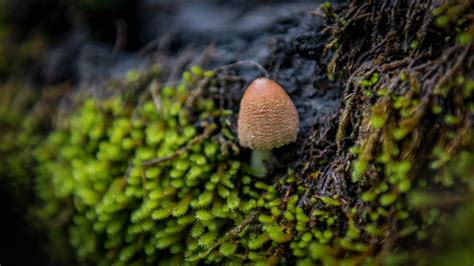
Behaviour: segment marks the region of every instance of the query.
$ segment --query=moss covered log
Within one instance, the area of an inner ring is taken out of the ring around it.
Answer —
[[[130,71],[119,83],[115,80],[106,85],[107,97],[98,99],[82,92],[69,94],[66,87],[57,88],[36,103],[32,99],[15,94],[18,84],[9,82],[2,91],[5,108],[0,109],[1,136],[0,153],[6,160],[0,171],[13,184],[22,180],[24,186],[34,188],[35,201],[27,202],[28,220],[48,236],[49,254],[63,262],[71,260],[83,265],[195,265],[199,264],[312,265],[466,265],[474,263],[474,145],[473,141],[474,101],[473,4],[469,1],[354,1],[336,6],[326,3],[313,13],[324,18],[323,36],[328,38],[326,45],[308,54],[327,69],[327,77],[342,85],[343,97],[339,114],[314,125],[304,138],[293,161],[268,173],[266,177],[256,177],[249,166],[249,154],[239,147],[235,132],[236,105],[226,93],[229,86],[243,86],[239,79],[222,70],[206,71],[194,66],[184,73],[178,82],[164,82],[161,71],[156,66],[142,72]],[[59,108],[57,98],[68,99],[71,108]]]

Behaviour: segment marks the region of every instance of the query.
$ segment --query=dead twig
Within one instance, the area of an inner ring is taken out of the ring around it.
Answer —
[[[192,149],[193,146],[206,140],[217,128],[218,127],[214,124],[210,124],[212,125],[208,125],[204,130],[203,133],[197,136],[187,143],[187,145],[179,149],[173,154],[169,156],[158,158],[157,158],[143,162],[143,166],[147,166],[147,167],[156,165],[166,161],[172,160],[187,152]]]

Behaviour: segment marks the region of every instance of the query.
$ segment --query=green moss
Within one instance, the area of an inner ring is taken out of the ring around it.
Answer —
[[[218,122],[229,113],[216,108],[211,99],[198,99],[193,109],[183,108],[191,90],[205,74],[209,79],[211,75],[193,66],[192,71],[183,73],[183,82],[176,87],[167,87],[160,91],[159,100],[164,109],[155,108],[152,98],[143,102],[138,107],[119,96],[113,97],[104,101],[86,100],[78,110],[65,118],[66,126],[53,130],[42,144],[34,151],[37,162],[37,190],[41,203],[31,211],[51,234],[64,234],[73,246],[79,261],[101,265],[142,263],[144,259],[149,264],[160,262],[164,258],[177,262],[209,254],[198,259],[214,263],[232,255],[240,245],[228,242],[216,250],[216,241],[243,221],[253,209],[241,203],[260,197],[259,190],[266,189],[268,184],[250,177],[243,182],[244,173],[235,153],[224,154],[220,151],[221,141],[216,135],[225,127]],[[264,244],[266,237],[262,236],[258,241],[249,243],[247,247],[257,248]],[[130,71],[127,75],[128,82],[136,82],[141,78]],[[66,212],[69,213],[59,228],[54,222]],[[202,126],[196,127],[190,125],[198,123]],[[216,253],[208,254],[214,248]],[[204,116],[205,120],[195,120]]]

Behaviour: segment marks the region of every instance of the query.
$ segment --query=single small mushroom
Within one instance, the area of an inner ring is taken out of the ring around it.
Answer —
[[[253,150],[251,157],[251,165],[255,170],[257,175],[262,176],[266,175],[267,171],[266,163],[271,156],[271,150],[296,141],[299,128],[299,118],[298,113],[292,101],[288,95],[279,84],[267,78],[258,78],[252,82],[246,90],[241,101],[238,122],[238,133],[240,145],[244,147],[248,147]]]

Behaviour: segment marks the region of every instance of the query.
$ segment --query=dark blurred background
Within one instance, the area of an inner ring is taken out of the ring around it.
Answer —
[[[65,0],[61,1],[35,0],[16,1],[12,0],[0,0],[0,77],[4,77],[13,73],[33,75],[38,83],[57,83],[69,80],[77,80],[77,62],[86,45],[90,48],[93,42],[92,54],[98,54],[106,50],[137,51],[157,38],[166,39],[169,51],[175,52],[190,43],[199,44],[208,44],[212,42],[224,42],[232,39],[233,45],[237,44],[236,40],[241,41],[258,39],[263,30],[272,27],[276,21],[281,21],[295,10],[305,10],[308,5],[315,6],[316,2],[311,0],[287,1],[198,0],[187,1],[181,0]],[[288,18],[288,24],[293,21]]]

